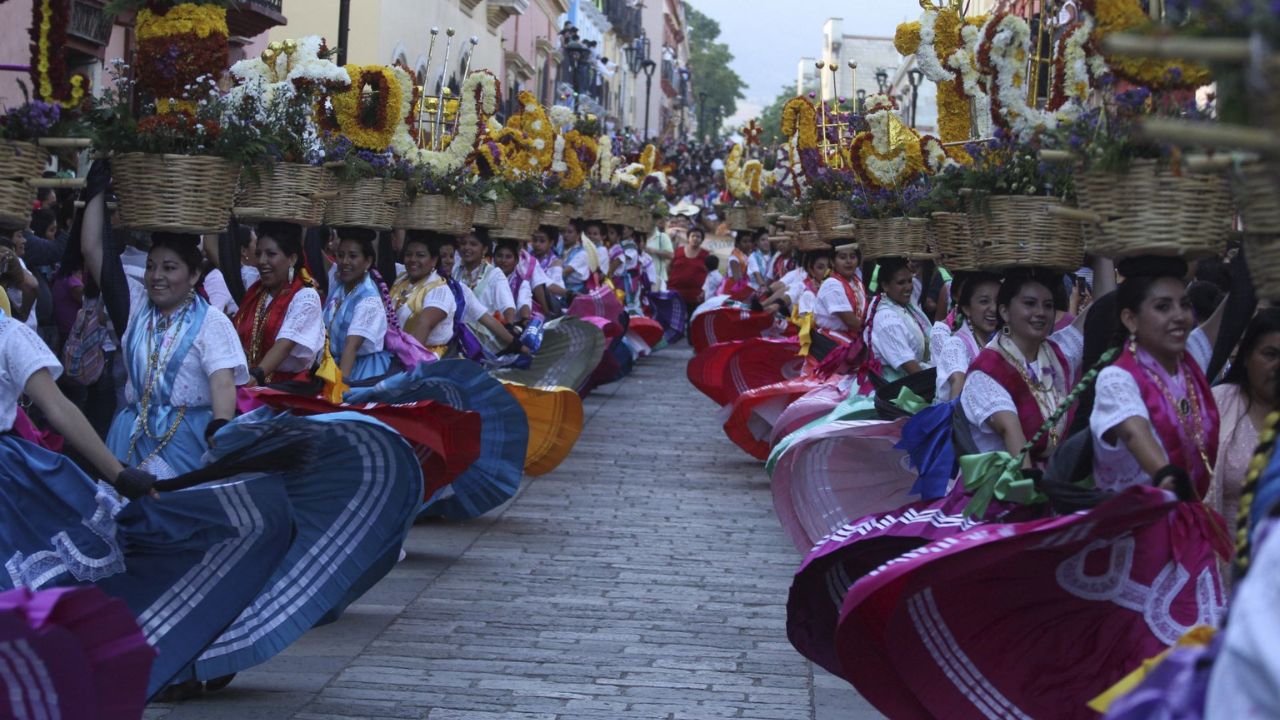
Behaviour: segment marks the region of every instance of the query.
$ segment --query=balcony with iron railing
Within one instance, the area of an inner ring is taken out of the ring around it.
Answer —
[[[228,26],[231,35],[249,38],[259,35],[273,27],[286,24],[286,19],[283,13],[283,0],[239,0],[238,7],[228,11]]]

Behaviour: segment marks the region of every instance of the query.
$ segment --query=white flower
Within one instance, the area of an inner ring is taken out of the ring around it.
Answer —
[[[535,120],[530,124],[530,128],[534,131],[541,131],[543,126],[542,120]]]
[[[535,102],[530,104],[527,104],[523,106],[524,112],[531,114],[534,113],[538,110],[538,106]]]
[[[533,142],[534,148],[540,151],[544,149],[546,144],[544,140],[540,138],[536,138]]]

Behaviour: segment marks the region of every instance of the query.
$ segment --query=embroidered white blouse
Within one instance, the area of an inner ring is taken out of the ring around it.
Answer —
[[[1096,485],[1103,490],[1120,490],[1136,484],[1149,484],[1151,477],[1141,469],[1136,458],[1118,438],[1115,443],[1107,443],[1102,436],[1130,417],[1140,417],[1146,420],[1158,443],[1159,439],[1150,423],[1150,414],[1143,400],[1137,382],[1128,371],[1115,367],[1106,367],[1099,373],[1095,391],[1095,399],[1090,419],[1090,428],[1094,442],[1094,476]],[[1204,331],[1198,328],[1188,335],[1186,350],[1190,357],[1202,370],[1207,367],[1212,355],[1212,345]],[[1180,394],[1171,387],[1176,397]]]
[[[861,309],[855,310],[850,302],[841,282],[837,278],[829,277],[824,280],[817,293],[813,309],[817,326],[822,329],[847,332],[848,328],[845,323],[835,314],[841,312],[860,312]],[[859,294],[855,285],[855,294]]]
[[[975,370],[968,372],[960,401],[973,438],[980,453],[1007,449],[1001,436],[986,423],[993,415],[1004,410],[1017,414],[1017,409],[1010,391],[985,372]],[[1050,335],[1049,342],[1055,343],[1067,361],[1067,378],[1062,379],[1064,385],[1076,376],[1083,357],[1084,343],[1083,333],[1074,326],[1070,325]],[[1045,372],[1037,360],[1031,367],[1038,373]],[[992,347],[998,338],[997,335],[986,347]],[[1071,387],[1060,387],[1060,391],[1065,394]]]
[[[24,324],[6,315],[0,318],[0,433],[12,429],[17,415],[18,402],[30,377],[42,369],[47,369],[55,379],[62,373],[62,367],[51,351],[35,332]]]
[[[926,360],[927,346],[926,330],[916,320],[909,317],[908,313],[915,314],[918,310],[901,307],[886,298],[882,298],[877,305],[871,329],[870,345],[877,357],[885,367],[899,370],[907,363],[913,361],[919,362],[922,367],[931,367],[930,363]],[[924,323],[924,315],[920,312],[918,319]]]
[[[207,406],[211,404],[209,376],[220,370],[231,370],[235,385],[247,384],[249,378],[246,358],[237,333],[230,319],[220,312],[207,312],[194,343],[179,367],[168,404],[176,406]],[[130,292],[130,325],[145,321],[144,313],[150,305],[145,288],[133,278],[127,278]],[[126,400],[131,403],[138,401],[134,382],[135,378],[130,377],[126,385]]]
[[[287,309],[276,339],[290,340],[295,343],[288,356],[282,361],[277,370],[285,373],[296,373],[309,369],[315,362],[319,353],[323,348],[325,333],[322,302],[317,291],[311,288],[302,288],[294,296]],[[275,299],[270,298],[268,302],[268,308]]]

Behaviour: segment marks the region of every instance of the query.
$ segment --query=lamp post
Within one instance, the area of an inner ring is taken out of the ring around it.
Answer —
[[[686,66],[679,69],[680,79],[680,125],[679,136],[682,142],[685,140],[685,116],[687,112],[689,101],[688,93],[690,72]]]
[[[857,104],[858,115],[865,114],[866,91],[862,89],[856,90]]]
[[[918,88],[923,79],[923,72],[914,66],[907,74],[911,89],[910,116],[910,126],[915,129],[917,122],[917,110]]]
[[[876,69],[875,76],[879,89],[879,92],[883,94],[887,91],[888,73],[883,67]]]
[[[643,139],[647,142],[649,138],[650,124],[650,109],[652,78],[657,66],[656,62],[646,57],[642,64],[642,69],[646,77],[645,128]]]
[[[633,82],[638,79],[638,75],[641,70],[641,64],[646,56],[646,52],[647,38],[643,29],[640,34],[629,44],[625,46],[624,51],[627,67],[632,76]],[[627,124],[624,116],[623,127],[625,128]]]

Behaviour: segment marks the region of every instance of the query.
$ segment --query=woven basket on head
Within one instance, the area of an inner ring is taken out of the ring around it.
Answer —
[[[1056,211],[1065,207],[1057,198],[1037,196],[989,196],[985,208],[976,208],[969,218],[976,245],[977,261],[982,269],[999,269],[1020,266],[1034,266],[1062,270],[1074,270],[1080,267],[1084,256],[1082,224],[1078,218],[1065,217]]]
[[[727,207],[724,212],[725,220],[732,231],[745,231],[751,228],[749,221],[749,213],[747,207],[737,206]]]
[[[538,225],[539,213],[527,208],[516,207],[509,212],[503,225],[490,229],[490,236],[497,239],[530,240]]]
[[[812,231],[805,230],[794,233],[794,241],[798,250],[805,252],[826,251],[831,249],[831,245],[820,238],[819,233]]]
[[[963,272],[979,270],[978,256],[971,224],[971,217],[968,213],[934,212],[932,216],[934,245],[940,265],[953,272]]]
[[[498,201],[482,203],[475,208],[473,224],[478,227],[495,228],[504,225],[507,217],[515,206],[514,200],[507,199]]]
[[[1231,176],[1231,185],[1236,205],[1241,215],[1245,232],[1251,234],[1264,234],[1271,235],[1280,234],[1280,183],[1280,165],[1267,162],[1245,164]]]
[[[1254,286],[1262,297],[1275,301],[1280,300],[1280,234],[1263,234],[1247,233],[1243,239],[1243,246],[1249,272]]]
[[[399,205],[404,199],[405,183],[399,180],[370,178],[338,183],[338,197],[328,203],[324,217],[327,224],[339,227],[358,227],[375,230],[391,230],[395,225]]]
[[[813,203],[812,218],[813,226],[822,240],[831,241],[848,239],[849,235],[836,228],[849,224],[850,218],[847,206],[843,202],[836,200],[818,200]]]
[[[1215,175],[1175,174],[1152,160],[1134,161],[1128,173],[1121,174],[1090,172],[1077,176],[1076,184],[1080,208],[1097,216],[1097,228],[1089,231],[1089,253],[1115,258],[1143,255],[1199,257],[1215,254],[1224,249],[1231,227],[1233,208],[1229,185],[1225,178]]]
[[[417,196],[410,202],[402,203],[398,208],[395,223],[396,228],[431,231],[451,235],[462,235],[472,230],[476,207],[451,196],[435,194]]]
[[[539,215],[538,224],[556,227],[562,227],[567,223],[566,207],[559,203],[552,203],[541,211]]]
[[[236,193],[233,211],[238,219],[249,222],[272,221],[290,222],[305,226],[316,226],[323,222],[328,201],[336,197],[337,179],[328,168],[303,164],[282,162],[258,169],[256,180],[251,172],[242,173],[240,186]]]
[[[31,219],[32,211],[32,202],[35,196],[34,190],[24,179],[0,179],[0,229],[9,230],[27,227]]]
[[[607,196],[600,196],[594,206],[594,213],[590,219],[596,220],[607,223],[616,223],[618,215],[620,211],[621,203],[615,198]]]
[[[929,241],[929,222],[925,219],[919,218],[896,217],[883,219],[858,219],[854,221],[856,237],[865,261],[885,257],[904,257],[910,259],[928,259],[934,257]]]
[[[30,142],[18,141],[0,141],[0,178],[13,179],[28,179],[40,177],[49,163],[50,153],[42,147]]]
[[[764,209],[758,206],[751,206],[747,208],[748,220],[750,227],[757,229],[762,229],[768,227],[768,221]]]
[[[125,153],[112,158],[113,180],[119,196],[119,209],[123,226],[138,230],[196,234],[216,233],[224,231],[230,219],[240,171],[234,163],[219,157],[137,153]]]

